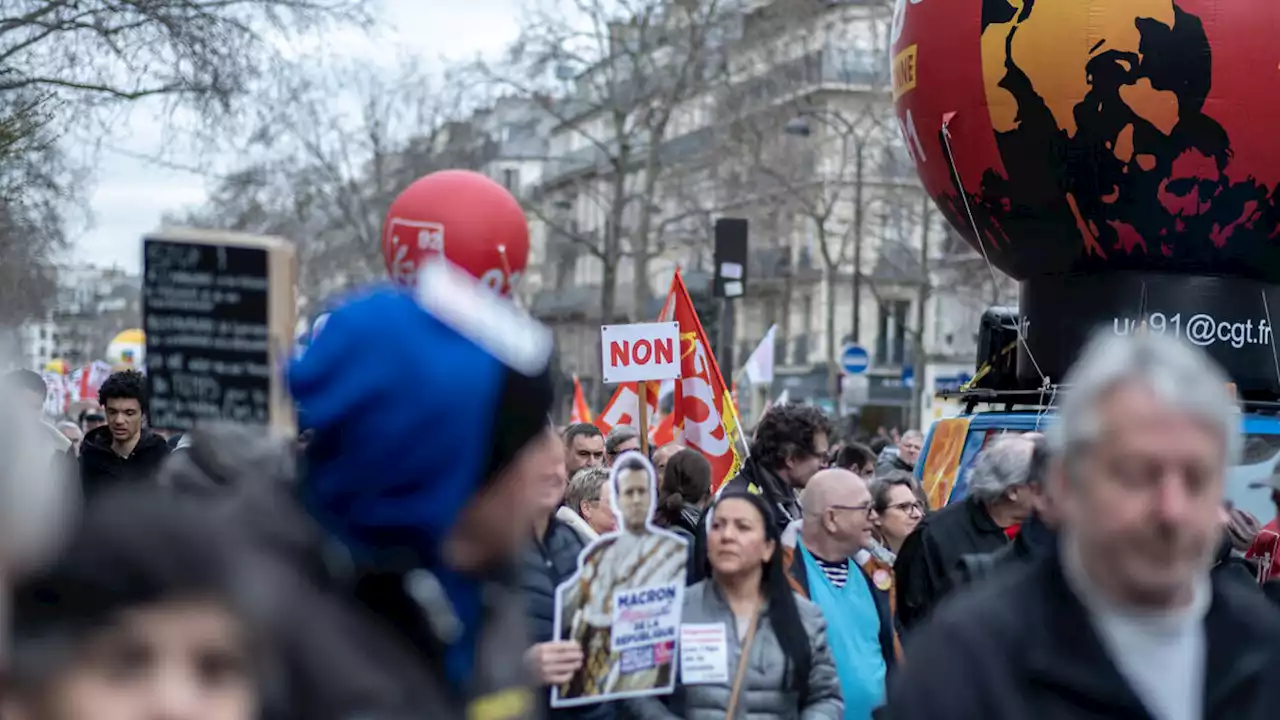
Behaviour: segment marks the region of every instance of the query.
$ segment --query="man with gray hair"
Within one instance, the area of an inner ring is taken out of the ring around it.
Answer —
[[[897,470],[912,472],[923,448],[923,435],[920,431],[912,429],[903,434],[895,447],[885,449],[878,461],[875,474],[882,475]]]
[[[1280,686],[1272,675],[1280,663],[1280,615],[1253,589],[1232,580],[1210,577],[1210,565],[1221,534],[1221,508],[1226,472],[1239,456],[1241,418],[1225,374],[1204,352],[1169,335],[1146,333],[1121,338],[1105,331],[1092,341],[1066,378],[1058,417],[1050,436],[1054,457],[1048,485],[1059,533],[1059,552],[968,588],[944,606],[914,638],[909,661],[891,686],[885,717],[894,720],[972,717],[1000,720],[1107,716],[1169,720],[1258,720],[1275,717],[1280,704]]]
[[[965,583],[976,581],[988,576],[996,569],[1035,560],[1057,551],[1057,540],[1051,516],[1048,493],[1044,490],[1050,465],[1050,445],[1046,436],[1039,433],[1027,433],[1021,436],[1031,440],[1034,448],[1028,471],[1027,484],[1035,491],[1032,497],[1033,508],[1030,515],[1020,526],[1012,543],[992,553],[965,556],[962,561],[960,582]]]
[[[965,556],[995,552],[1009,544],[1006,529],[1023,521],[1030,515],[1037,492],[1028,483],[1029,469],[1034,448],[1032,439],[1018,435],[1005,435],[995,439],[982,450],[968,476],[968,495],[962,502],[955,502],[923,519],[903,543],[895,563],[897,586],[897,610],[904,629],[909,630],[923,620],[952,589]]]
[[[639,433],[636,428],[629,425],[620,425],[611,429],[605,440],[606,465],[610,466],[623,453],[629,451],[639,451],[641,447]]]

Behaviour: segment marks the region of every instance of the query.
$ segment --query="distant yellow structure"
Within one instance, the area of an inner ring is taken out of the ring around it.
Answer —
[[[105,360],[112,365],[113,370],[130,369],[141,369],[145,364],[145,350],[146,344],[144,332],[140,329],[126,329],[116,335],[108,345]]]

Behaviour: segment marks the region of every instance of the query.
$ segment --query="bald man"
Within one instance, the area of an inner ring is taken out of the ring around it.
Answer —
[[[685,449],[683,445],[673,442],[664,445],[657,449],[653,454],[653,463],[655,468],[658,485],[661,486],[665,471],[666,466],[671,457],[682,449]]]
[[[865,480],[847,469],[833,468],[820,471],[811,478],[801,498],[802,519],[797,534],[790,533],[783,539],[783,561],[792,589],[819,605],[828,621],[828,640],[834,656],[845,698],[845,718],[866,718],[882,703],[886,673],[897,661],[898,649],[891,604],[892,574],[883,565],[860,565],[855,558],[871,538],[872,500]]]

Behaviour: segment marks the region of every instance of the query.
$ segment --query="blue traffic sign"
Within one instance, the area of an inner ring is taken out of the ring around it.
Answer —
[[[847,375],[858,375],[863,373],[869,368],[869,356],[866,350],[860,346],[855,344],[847,344],[843,346],[840,356],[840,363],[843,373]]]

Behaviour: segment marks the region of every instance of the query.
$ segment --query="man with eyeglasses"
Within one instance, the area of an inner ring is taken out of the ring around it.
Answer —
[[[862,549],[872,542],[873,500],[864,479],[846,469],[834,468],[820,471],[811,478],[801,498],[802,519],[792,525],[782,539],[783,565],[793,590],[818,605],[828,622],[827,639],[834,657],[845,702],[845,718],[866,718],[883,702],[885,675],[896,663],[899,652],[891,606],[889,572],[882,567],[863,566],[856,559]]]
[[[830,422],[819,408],[797,404],[774,405],[761,419],[756,428],[749,456],[744,462],[739,474],[723,486],[719,492],[745,492],[762,496],[774,510],[774,519],[780,533],[801,517],[800,492],[806,488],[811,478],[825,466],[832,429]],[[704,513],[695,540],[694,561],[688,568],[688,583],[693,584],[706,578],[709,572],[707,558],[706,525],[708,514]]]

